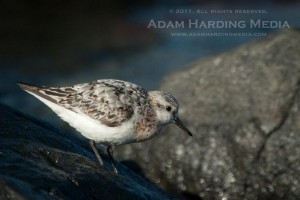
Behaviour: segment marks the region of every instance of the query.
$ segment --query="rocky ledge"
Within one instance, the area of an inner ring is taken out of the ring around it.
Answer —
[[[96,159],[86,140],[78,137],[73,133],[61,132],[48,124],[21,113],[0,103],[0,199],[107,199],[179,199],[179,198],[163,191],[150,182],[135,173],[122,164],[117,164],[120,174],[115,174],[110,167],[110,163],[107,157],[103,155],[105,163],[106,169],[100,168]]]
[[[166,77],[161,88],[173,94],[181,104],[179,115],[193,133],[194,137],[187,137],[179,128],[170,125],[161,136],[143,144],[135,144],[122,147],[116,151],[120,159],[133,160],[141,164],[141,168],[148,172],[147,177],[169,191],[175,191],[195,199],[273,199],[299,199],[300,193],[300,114],[299,105],[300,99],[299,92],[300,70],[300,31],[291,29],[281,31],[259,41],[247,44],[229,52],[210,58],[192,63],[184,69]]]

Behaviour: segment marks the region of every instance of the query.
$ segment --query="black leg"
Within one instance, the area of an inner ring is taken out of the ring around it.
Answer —
[[[92,148],[100,164],[100,166],[103,166],[103,162],[95,146],[95,141],[91,140],[90,141],[90,145]]]
[[[118,171],[115,166],[115,162],[113,156],[113,151],[112,146],[108,146],[107,148],[107,152],[111,160],[111,162],[114,172],[118,174]]]

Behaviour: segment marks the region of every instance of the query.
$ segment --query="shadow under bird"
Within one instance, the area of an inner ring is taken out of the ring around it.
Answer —
[[[68,87],[52,87],[36,86],[23,83],[17,83],[21,88],[30,94],[34,96],[51,108],[58,116],[68,123],[84,136],[89,139],[91,146],[101,166],[103,166],[103,162],[96,148],[95,143],[100,143],[107,146],[107,152],[110,158],[114,172],[118,173],[114,163],[112,146],[140,142],[150,139],[158,134],[164,126],[170,123],[174,123],[192,137],[192,134],[184,125],[178,116],[178,110],[179,106],[177,100],[169,93],[162,91],[147,91],[138,85],[120,80],[105,79],[95,81],[88,83],[79,84]]]

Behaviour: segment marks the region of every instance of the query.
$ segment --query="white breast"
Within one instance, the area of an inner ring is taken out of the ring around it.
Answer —
[[[135,130],[134,125],[137,117],[132,117],[129,121],[122,123],[121,126],[114,127],[110,127],[106,126],[82,113],[76,113],[41,97],[31,92],[26,91],[31,94],[40,100],[53,110],[56,114],[73,127],[85,137],[101,143],[118,144],[122,144],[134,142],[136,138]]]

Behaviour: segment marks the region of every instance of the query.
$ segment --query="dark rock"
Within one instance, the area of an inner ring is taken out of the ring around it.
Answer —
[[[188,137],[178,128],[168,127],[162,135],[146,143],[125,146],[118,150],[119,158],[135,160],[140,163],[148,178],[158,183],[163,187],[171,191],[177,191],[188,196],[197,195],[202,199],[299,199],[300,193],[300,113],[298,104],[300,100],[298,96],[300,72],[300,31],[291,29],[279,32],[259,41],[245,45],[232,51],[204,60],[196,61],[185,69],[168,76],[164,81],[161,89],[170,92],[177,98],[181,105],[179,115],[193,133],[194,137]]]
[[[89,146],[87,141],[77,137],[72,133],[62,133],[46,123],[37,120],[23,114],[4,105],[0,104],[0,199],[178,199],[178,198],[159,189],[153,184],[131,171],[126,167],[120,164],[116,165],[121,173],[117,175],[113,172],[107,157],[103,155],[107,169],[100,168],[96,159]]]

